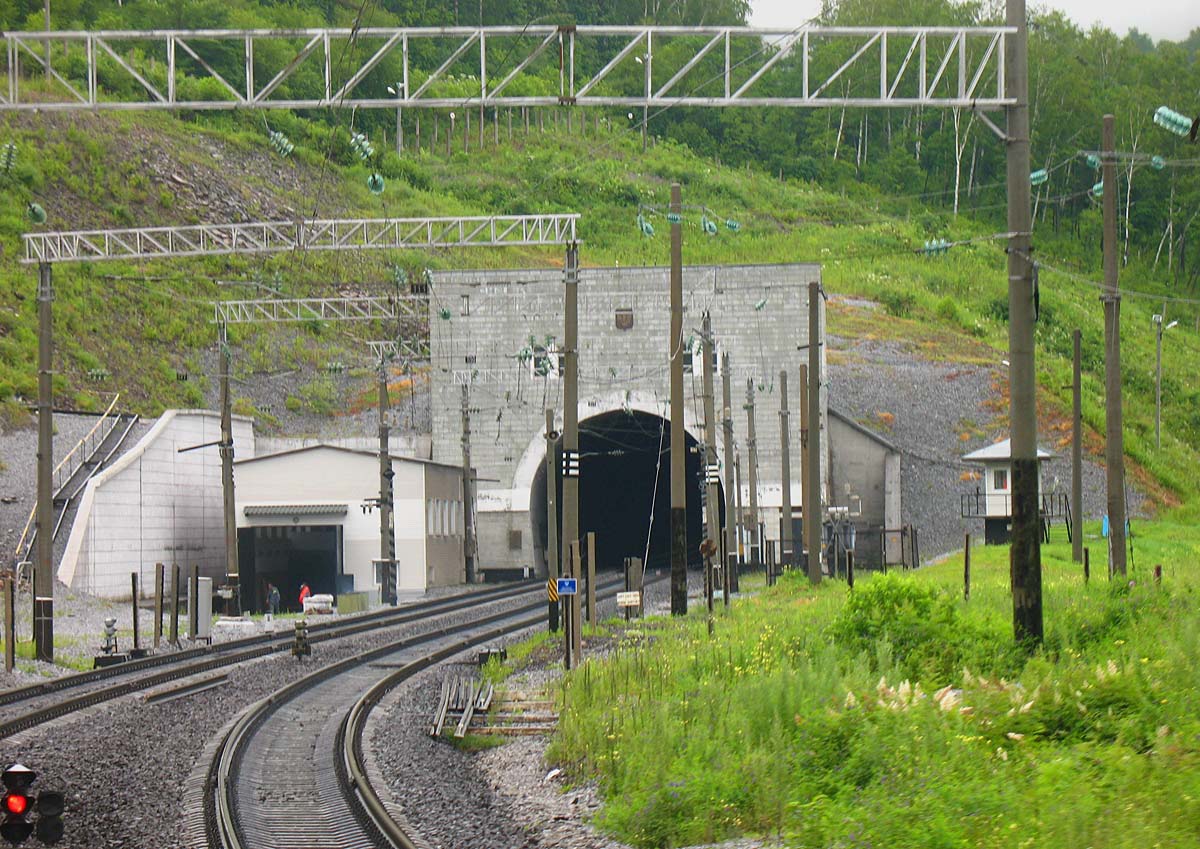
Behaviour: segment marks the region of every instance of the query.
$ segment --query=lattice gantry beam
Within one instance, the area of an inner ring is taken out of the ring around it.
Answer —
[[[476,217],[306,220],[294,222],[270,222],[35,233],[24,234],[24,264],[55,262],[146,259],[237,254],[268,254],[298,250],[343,251],[347,250],[562,245],[576,241],[577,213],[566,214]]]
[[[453,109],[564,105],[655,108],[671,106],[909,106],[997,108],[1013,103],[1004,90],[1005,40],[1016,31],[1007,27],[802,27],[792,30],[763,28],[545,25],[525,27],[381,28],[276,30],[183,30],[5,33],[0,110],[241,109],[303,109],[328,107]]]
[[[402,295],[398,296],[319,297],[290,299],[234,300],[214,302],[214,323],[222,324],[303,322],[312,320],[327,321],[364,321],[407,318],[424,318],[428,309],[427,301],[423,296]],[[375,345],[389,344],[371,342],[372,352],[378,355]]]

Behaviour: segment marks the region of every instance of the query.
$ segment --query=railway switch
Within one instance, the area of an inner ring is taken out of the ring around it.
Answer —
[[[295,657],[311,656],[311,646],[309,642],[308,625],[307,620],[301,619],[295,622],[294,645],[293,643],[292,652]]]

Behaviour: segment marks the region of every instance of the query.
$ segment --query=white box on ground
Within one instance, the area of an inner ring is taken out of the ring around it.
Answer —
[[[304,600],[303,607],[303,613],[333,614],[333,596],[330,594],[313,594]]]
[[[641,594],[637,591],[623,591],[617,593],[617,607],[637,607],[641,605]]]
[[[196,580],[198,601],[197,631],[195,638],[201,640],[211,640],[212,632],[212,579],[208,577],[201,577]],[[189,621],[195,604],[197,600],[192,598],[189,591],[188,606]]]

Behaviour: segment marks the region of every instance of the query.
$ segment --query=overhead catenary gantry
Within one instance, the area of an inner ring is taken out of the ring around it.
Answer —
[[[52,269],[55,262],[165,259],[239,254],[248,255],[310,250],[344,251],[566,245],[569,257],[576,254],[578,213],[547,215],[475,216],[422,218],[328,219],[99,230],[27,233],[22,236],[25,252],[21,264],[38,266],[39,355],[38,452],[36,521],[38,538],[34,575],[34,635],[37,659],[53,662],[53,556],[48,529],[52,520],[52,384],[53,364],[52,309],[53,296]],[[221,454],[225,494],[227,576],[233,581],[239,577],[236,543],[231,543],[233,446],[230,416],[222,415]],[[223,356],[222,376],[223,408],[228,409],[229,356]]]
[[[357,28],[273,30],[161,30],[6,32],[0,111],[311,109],[334,106],[392,109],[499,108],[571,105],[648,109],[682,106],[927,107],[1003,108],[1015,102],[1005,83],[1005,53],[1016,27],[846,27],[802,26],[797,28],[533,25],[525,27]],[[464,77],[478,90],[462,92]],[[37,77],[37,86],[23,84],[26,77]]]

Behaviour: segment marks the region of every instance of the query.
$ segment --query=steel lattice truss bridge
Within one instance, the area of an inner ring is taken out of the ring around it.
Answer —
[[[151,110],[310,109],[332,107],[449,109],[575,105],[649,109],[682,106],[783,106],[958,107],[991,110],[1013,104],[1004,82],[1005,45],[1016,31],[1010,27],[802,27],[792,30],[767,28],[545,25],[524,27],[383,28],[270,30],[175,30],[5,33],[0,83],[0,110]]]

